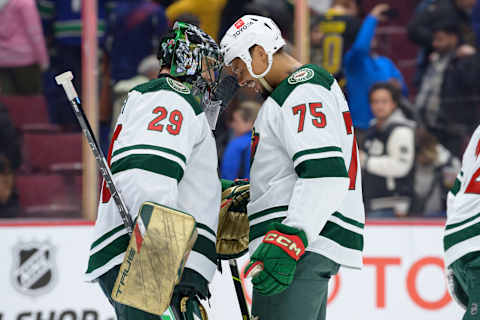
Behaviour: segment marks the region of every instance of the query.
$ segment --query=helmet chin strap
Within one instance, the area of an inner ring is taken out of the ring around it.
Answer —
[[[251,58],[246,61],[244,59],[244,61],[251,76],[259,80],[260,84],[269,92],[272,92],[273,90],[272,86],[267,82],[264,78],[268,73],[271,69],[273,64],[273,55],[272,53],[268,53],[268,64],[267,68],[262,74],[258,75],[253,72],[252,62],[253,62]]]

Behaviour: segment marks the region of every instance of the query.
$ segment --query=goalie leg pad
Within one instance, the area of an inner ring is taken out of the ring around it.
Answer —
[[[145,202],[140,209],[132,236],[111,294],[112,299],[120,303],[157,315],[162,315],[169,306],[175,285],[179,282],[185,263],[197,237],[194,217],[187,214],[152,202]]]

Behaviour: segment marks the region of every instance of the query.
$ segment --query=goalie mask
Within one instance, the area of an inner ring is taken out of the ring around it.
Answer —
[[[179,80],[188,84],[192,87],[192,91],[195,96],[199,96],[206,109],[212,104],[212,100],[213,94],[218,84],[223,65],[223,56],[216,42],[207,34],[199,28],[193,25],[186,23],[176,21],[172,30],[167,35],[162,38],[157,56],[160,62],[161,68],[168,67],[171,75]]]

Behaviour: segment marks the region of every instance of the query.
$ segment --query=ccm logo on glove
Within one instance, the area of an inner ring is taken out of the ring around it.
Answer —
[[[301,239],[297,236],[284,234],[274,230],[268,232],[265,236],[263,240],[264,243],[269,243],[275,245],[279,247],[284,251],[292,258],[297,261],[303,255],[305,251],[305,247]]]

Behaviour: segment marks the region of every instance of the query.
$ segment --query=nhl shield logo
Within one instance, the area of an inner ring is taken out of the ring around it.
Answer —
[[[26,295],[35,296],[44,294],[52,289],[56,280],[56,267],[54,259],[54,247],[47,241],[43,242],[24,242],[17,244],[14,250],[14,264],[12,270],[12,278],[14,286],[19,292]]]

